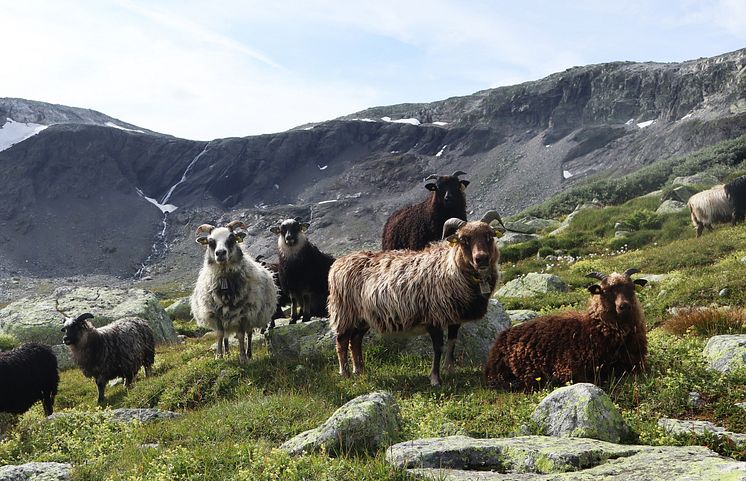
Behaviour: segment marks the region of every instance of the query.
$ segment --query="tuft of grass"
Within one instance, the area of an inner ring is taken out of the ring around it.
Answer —
[[[742,309],[707,308],[690,308],[678,310],[675,315],[665,320],[661,326],[665,331],[675,335],[682,336],[689,333],[704,337],[709,337],[724,334],[739,334],[746,333],[746,310]]]
[[[6,334],[0,334],[0,351],[7,351],[18,347],[19,343],[13,336]]]

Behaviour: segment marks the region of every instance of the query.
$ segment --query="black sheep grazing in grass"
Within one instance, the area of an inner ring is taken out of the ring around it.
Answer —
[[[22,414],[38,401],[42,401],[44,412],[48,416],[53,413],[54,399],[58,391],[59,376],[56,356],[48,345],[31,342],[9,351],[0,353],[0,411],[15,414]]]

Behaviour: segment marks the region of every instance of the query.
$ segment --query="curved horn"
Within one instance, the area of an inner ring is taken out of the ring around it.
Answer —
[[[501,219],[500,215],[494,210],[487,210],[480,221],[485,223],[490,224],[492,221],[497,220],[501,226],[505,227],[502,220]]]
[[[238,228],[242,229],[246,229],[248,227],[242,221],[238,220],[234,220],[227,224],[226,227],[230,229],[232,231]]]
[[[628,268],[624,273],[625,276],[629,278],[630,278],[633,274],[641,272],[639,269],[635,268]]]
[[[608,276],[600,272],[594,272],[596,271],[586,274],[586,277],[590,278],[594,278],[599,280],[602,281],[606,280]]]
[[[444,239],[466,224],[466,221],[458,218],[450,218],[444,223],[443,228],[442,239]]]
[[[198,234],[206,232],[209,233],[214,229],[215,229],[215,226],[208,224],[202,224],[197,228],[195,233]]]
[[[92,319],[94,318],[93,314],[89,313],[86,313],[82,314],[76,318],[76,321],[83,321],[87,319]]]
[[[424,179],[424,181],[432,180],[436,180],[438,179],[438,175],[434,174],[430,174],[429,176]]]
[[[455,171],[452,175],[452,177],[459,177],[461,175],[468,175],[464,172],[459,170],[460,171]]]

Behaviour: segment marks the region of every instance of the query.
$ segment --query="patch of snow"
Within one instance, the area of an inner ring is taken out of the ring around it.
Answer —
[[[355,121],[370,122],[376,122],[376,120],[368,118],[354,118],[349,120]]]
[[[635,119],[633,118],[629,119],[626,123],[625,121],[625,125],[633,125],[635,123]]]
[[[279,186],[278,184],[274,184],[273,186],[275,190],[279,190]]]
[[[317,204],[320,205],[331,203],[334,203],[339,201],[336,199],[330,199],[332,200],[327,200],[318,202]]]
[[[547,144],[546,146],[545,144],[545,148],[550,148],[551,146],[551,144]]]
[[[448,145],[449,144],[445,144],[436,155],[436,157],[441,157]]]
[[[685,115],[680,119],[678,120],[685,120],[691,118],[693,116],[693,112],[689,112],[689,113]]]
[[[391,118],[387,116],[383,117],[381,117],[381,121],[382,120],[386,122],[391,122]]]
[[[570,172],[566,170],[563,170],[563,178],[566,179],[567,179],[573,176],[574,175]]]
[[[195,164],[208,150],[209,146],[209,141],[205,146],[202,152],[199,153],[188,165],[182,175],[181,179],[170,188],[161,200],[160,203],[166,205],[172,194],[177,187],[184,182],[185,182],[190,171]]]
[[[318,169],[323,171],[323,170],[327,169],[328,165],[320,166],[317,164]]]
[[[394,120],[387,116],[381,118],[382,121],[393,123],[401,123],[413,125],[417,126],[421,125],[421,123],[418,119],[414,118],[410,118]]]
[[[352,199],[360,198],[362,196],[362,192],[358,192],[354,194],[349,194],[345,195],[345,198]]]
[[[306,127],[302,129],[304,130],[312,130],[315,126],[311,125],[313,126]]]
[[[8,117],[6,122],[0,129],[0,151],[6,150],[14,145],[23,141],[37,134],[47,128],[49,126],[45,125],[32,123],[23,123],[17,122]]]
[[[172,204],[163,204],[159,203],[156,199],[145,196],[143,192],[138,188],[136,188],[138,195],[154,205],[160,209],[162,213],[167,214],[165,213],[170,213],[178,209],[178,207]]]
[[[114,123],[109,121],[108,121],[104,124],[107,126],[126,131],[140,133],[145,133],[144,131],[136,129],[125,128]]]
[[[432,122],[433,125],[443,126],[448,125],[448,122],[438,121]]]
[[[393,150],[389,153],[393,154],[397,154],[401,152],[398,150]]]
[[[654,124],[657,121],[654,119],[652,120],[646,121],[638,123],[637,122],[637,126],[641,129],[649,126]]]

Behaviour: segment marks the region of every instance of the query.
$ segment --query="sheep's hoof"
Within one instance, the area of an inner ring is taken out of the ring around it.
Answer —
[[[431,386],[435,388],[439,388],[441,386],[441,382],[440,377],[436,376],[431,376],[430,381],[431,379]]]
[[[455,363],[451,361],[451,362],[447,361],[444,363],[443,370],[444,368],[446,374],[451,375],[453,375],[455,371]]]
[[[345,378],[349,378],[350,376],[350,374],[348,370],[344,370],[340,369],[339,373],[341,377]]]
[[[215,355],[215,359],[218,360],[223,359],[223,354],[221,353],[216,353]]]
[[[289,322],[289,324],[295,324],[297,323],[297,319],[293,319],[291,318]]]
[[[240,355],[239,358],[239,362],[242,366],[243,365],[247,364],[248,360],[248,357],[245,355]]]

